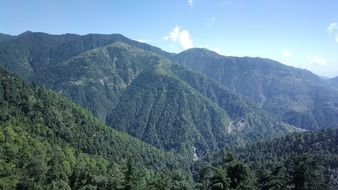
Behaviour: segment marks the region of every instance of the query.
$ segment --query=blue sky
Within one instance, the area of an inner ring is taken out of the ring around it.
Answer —
[[[128,37],[154,45],[171,52],[178,52],[191,47],[204,47],[224,55],[239,56],[265,57],[277,60],[285,64],[308,69],[317,74],[330,77],[338,76],[338,0],[165,0],[109,0],[103,1],[83,0],[0,0],[0,32],[10,34],[18,34],[28,30],[45,32],[54,34],[73,33],[81,34],[94,33],[120,33]]]

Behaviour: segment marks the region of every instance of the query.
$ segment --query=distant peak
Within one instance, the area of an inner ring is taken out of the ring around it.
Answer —
[[[196,55],[205,56],[219,56],[221,55],[217,53],[208,49],[204,48],[191,48],[189,49],[188,49],[184,51],[183,51],[180,53],[178,54],[192,54],[196,56]]]
[[[21,32],[20,36],[32,34],[34,32],[30,31],[26,31],[22,33]]]

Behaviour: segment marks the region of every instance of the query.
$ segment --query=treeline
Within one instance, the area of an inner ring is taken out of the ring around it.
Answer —
[[[26,132],[22,130],[22,123],[7,123],[1,125],[0,136],[0,189],[8,190],[13,189],[111,189],[164,189],[168,187],[172,189],[184,189],[192,186],[192,180],[181,172],[173,172],[169,170],[165,170],[160,172],[148,169],[131,159],[123,160],[119,163],[109,161],[99,156],[88,155],[69,146],[62,147],[40,139],[38,140],[32,137]]]
[[[156,180],[165,178],[170,186],[180,188],[192,182],[189,176],[189,164],[186,158],[159,150],[127,134],[116,131],[106,126],[81,108],[54,93],[36,87],[32,87],[16,77],[0,69],[0,189],[140,189],[157,185]]]
[[[264,141],[243,146],[234,147],[230,147],[218,153],[205,155],[202,160],[195,164],[195,178],[199,180],[201,184],[205,184],[210,188],[213,184],[232,189],[247,189],[239,182],[237,186],[233,186],[231,181],[240,181],[232,175],[233,166],[236,165],[237,171],[236,176],[247,176],[240,180],[247,186],[257,189],[314,189],[338,189],[338,158],[337,133],[338,129],[327,129],[325,130],[291,134],[284,137],[278,138],[268,141]],[[225,180],[229,183],[220,184],[220,174]],[[234,159],[235,156],[238,160]]]
[[[0,173],[0,189],[136,189],[134,190],[157,189],[169,190],[190,189],[213,190],[220,189],[262,189],[266,190],[275,189],[293,189],[300,190],[307,189],[312,190],[329,189],[330,180],[328,172],[321,162],[311,155],[294,156],[289,159],[283,164],[269,170],[261,168],[257,170],[251,168],[243,161],[235,159],[233,155],[229,154],[220,158],[221,161],[214,164],[207,164],[200,167],[194,175],[194,180],[183,172],[166,170],[158,171],[147,169],[133,159],[125,159],[118,163],[109,161],[99,156],[95,156],[84,153],[69,146],[62,147],[48,142],[39,138],[34,138],[21,128],[22,123],[8,122],[1,125],[0,138],[0,164],[1,168]]]
[[[232,154],[227,154],[227,156],[222,157],[222,161],[216,164],[210,164],[199,168],[195,176],[199,189],[208,190],[229,190],[233,189],[250,190],[260,189],[265,190],[326,190],[330,188],[330,175],[325,168],[321,165],[319,161],[315,159],[310,155],[301,155],[293,157],[290,157],[284,165],[280,165],[270,170],[266,170],[262,168],[258,170],[252,170],[247,164],[242,161],[235,159]]]
[[[292,156],[302,155],[306,155],[310,156],[326,165],[334,168],[338,167],[338,129],[334,128],[324,130],[308,132],[290,134],[284,137],[273,139],[269,141],[264,141],[256,143],[250,144],[244,147],[240,147],[230,148],[226,149],[225,152],[233,152],[238,158],[246,161],[251,164],[252,168],[257,169],[261,167],[267,169],[271,169],[277,165],[282,164]]]

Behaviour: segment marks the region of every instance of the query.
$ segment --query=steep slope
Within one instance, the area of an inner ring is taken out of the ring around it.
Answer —
[[[71,147],[75,150],[92,155],[96,155],[111,161],[120,162],[124,159],[133,158],[144,165],[151,168],[177,167],[175,160],[176,158],[171,154],[163,152],[130,136],[107,127],[87,112],[64,98],[54,93],[35,87],[31,87],[19,79],[15,75],[11,75],[0,68],[0,122],[1,130],[7,130],[9,127],[18,132],[23,133],[40,142],[46,142],[52,145],[57,145],[61,147]]]
[[[106,116],[116,105],[121,94],[130,83],[146,68],[157,63],[160,57],[149,52],[142,52],[135,48],[119,42],[106,46],[87,51],[66,61],[49,67],[42,71],[40,75],[36,75],[34,81],[40,81],[43,85],[52,87],[52,89],[67,97],[89,110],[95,115],[97,115],[101,120],[105,121]]]
[[[162,59],[158,64],[150,67],[139,75],[127,88],[120,98],[117,106],[107,119],[107,123],[113,127],[131,134],[143,140],[166,150],[188,151],[197,150],[197,155],[205,151],[218,149],[230,144],[241,144],[264,138],[276,136],[287,133],[286,127],[280,123],[263,114],[250,103],[212,81],[196,73],[187,70],[180,66],[169,62],[168,60]]]
[[[103,121],[104,121],[109,108],[115,105],[117,97],[120,92],[133,76],[133,72],[137,72],[138,67],[142,67],[149,63],[154,62],[150,56],[142,58],[144,60],[138,60],[134,57],[128,58],[121,52],[112,48],[85,53],[87,51],[97,48],[103,47],[116,42],[124,42],[133,46],[165,56],[169,56],[170,54],[150,45],[134,41],[118,34],[107,35],[91,34],[81,36],[72,34],[58,35],[52,35],[41,33],[25,32],[11,40],[0,43],[0,56],[2,61],[0,63],[4,68],[17,73],[25,79],[39,85],[46,86],[54,90],[63,92],[66,96],[91,111]],[[93,54],[103,55],[92,60]],[[135,65],[139,61],[143,63]],[[129,73],[129,70],[136,70]],[[70,91],[69,88],[75,88]],[[88,87],[87,83],[91,83]],[[99,64],[95,65],[96,61]],[[100,78],[100,80],[95,79]]]
[[[268,112],[287,123],[305,129],[318,129],[338,126],[338,121],[337,92],[331,89],[326,83],[317,76],[308,71],[283,65],[275,61],[260,58],[238,57],[228,57],[219,55],[205,49],[191,49],[171,57],[172,60],[193,70],[203,73],[228,88],[247,97]]]
[[[39,82],[32,78],[43,70],[48,68],[48,66],[60,63],[91,49],[105,46],[119,41],[150,51],[152,51],[160,55],[169,56],[170,54],[150,45],[131,40],[119,34],[104,35],[98,34],[90,34],[81,36],[73,34],[54,35],[38,32],[32,32],[28,31],[19,35],[12,39],[4,41],[0,43],[0,56],[2,59],[1,65],[6,69],[18,73],[27,80]]]
[[[36,55],[32,62],[19,62],[12,68],[20,73],[26,68],[22,64],[31,66],[31,70],[29,80],[39,85],[45,86],[69,98],[91,112],[104,121],[109,113],[108,122],[110,126],[127,132],[143,140],[166,150],[187,151],[191,157],[191,153],[196,148],[198,154],[203,151],[218,149],[233,143],[244,143],[254,140],[281,135],[287,132],[286,126],[268,116],[253,104],[227,89],[199,74],[187,70],[182,67],[172,63],[156,53],[168,55],[160,50],[148,45],[137,43],[118,35],[98,35],[78,36],[70,34],[55,37],[46,34],[26,33],[19,36],[13,41],[14,45],[21,42],[23,47],[30,46],[28,56]],[[35,49],[33,43],[28,45],[23,40],[18,38],[29,39],[36,42],[39,48]],[[0,43],[4,49],[10,43]],[[115,42],[116,40],[127,41],[130,45],[120,42]],[[6,58],[10,64],[8,54],[2,54]],[[51,45],[45,44],[49,40]]]

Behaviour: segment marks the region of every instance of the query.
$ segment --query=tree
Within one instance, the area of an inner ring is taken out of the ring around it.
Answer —
[[[323,190],[328,189],[326,179],[324,175],[324,169],[320,166],[318,162],[313,159],[311,155],[300,155],[302,156],[297,156],[291,159],[292,161],[291,163],[292,165],[290,173],[292,184],[293,182],[294,188],[296,190]]]
[[[126,169],[124,175],[125,177],[124,190],[137,190],[142,189],[142,178],[139,170],[136,166],[136,165],[135,161],[131,158],[127,161],[126,165]]]
[[[284,167],[278,166],[271,174],[267,174],[266,172],[265,176],[260,178],[259,182],[261,185],[261,189],[264,190],[285,190],[289,189],[288,184],[286,173],[286,171]]]

